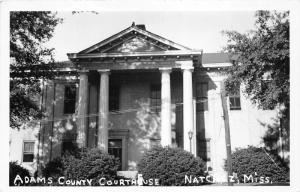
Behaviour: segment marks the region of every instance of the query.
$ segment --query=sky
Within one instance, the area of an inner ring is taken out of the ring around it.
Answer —
[[[134,22],[137,24],[144,24],[147,30],[177,43],[193,49],[202,49],[204,53],[220,52],[227,43],[226,36],[222,34],[222,30],[235,30],[242,33],[246,32],[254,28],[254,24],[255,20],[254,16],[255,12],[249,11],[231,11],[223,12],[219,11],[215,12],[202,11],[162,12],[129,12],[111,11],[113,12],[104,11],[97,14],[89,12],[84,12],[73,14],[70,12],[57,12],[57,16],[63,19],[63,23],[58,25],[55,30],[54,35],[49,42],[45,43],[47,47],[55,48],[54,52],[56,61],[63,61],[68,60],[66,53],[76,53],[105,39],[117,33],[130,26]]]

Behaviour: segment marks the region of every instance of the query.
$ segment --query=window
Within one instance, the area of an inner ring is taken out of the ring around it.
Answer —
[[[208,89],[208,83],[206,82],[200,82],[202,83],[198,83],[196,87],[196,103],[197,103],[196,107],[197,111],[207,111],[208,109],[208,93],[207,95]]]
[[[71,114],[75,113],[76,101],[76,85],[67,85],[65,86],[64,99],[64,114]]]
[[[240,89],[239,89],[235,92],[237,93],[231,93],[229,94],[229,98],[230,110],[241,110],[240,94]]]
[[[109,154],[114,156],[120,160],[120,161],[122,165],[122,139],[109,139],[108,142],[108,152]],[[120,171],[122,168],[122,166],[120,166],[119,169]]]
[[[154,84],[156,85],[151,85],[151,90],[150,101],[151,111],[152,111],[158,114],[160,112],[161,106],[161,85],[159,84]]]
[[[108,153],[115,156],[115,157],[119,158],[121,163],[121,167],[119,167],[119,170],[127,170],[128,168],[128,144],[129,130],[127,129],[111,129],[109,130],[108,149]]]
[[[34,146],[35,142],[33,141],[24,141],[23,148],[23,162],[33,162],[34,158]]]
[[[109,111],[115,111],[119,110],[119,86],[110,86],[109,89]]]
[[[206,139],[204,139],[198,140],[198,152],[197,152],[199,157],[205,161],[206,161],[206,162],[211,160],[210,142],[210,139],[208,138]]]

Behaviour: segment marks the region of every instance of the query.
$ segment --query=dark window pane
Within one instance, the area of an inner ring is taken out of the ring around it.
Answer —
[[[23,162],[33,162],[34,156],[34,154],[24,154],[23,157]]]
[[[119,110],[119,100],[120,90],[119,86],[114,85],[109,87],[109,109],[110,111],[114,111]]]
[[[196,100],[197,106],[196,104],[196,109],[198,112],[201,111],[207,111],[208,109],[208,83],[206,82],[200,82],[202,83],[197,83],[196,90]]]
[[[231,94],[229,94],[229,98],[230,110],[241,110],[241,106],[240,95],[240,91],[239,89],[235,92],[237,93]]]
[[[75,113],[76,101],[76,85],[67,85],[65,86],[64,103],[64,114],[71,114]]]
[[[240,110],[241,108],[240,97],[238,96],[231,96],[230,98],[229,96],[230,108],[232,110]]]
[[[235,102],[233,101],[235,101],[233,97],[230,97],[229,99],[230,103],[230,107],[231,109],[234,105],[235,107]]]
[[[236,103],[235,101],[236,106],[240,108],[241,107],[240,102],[240,98],[238,97],[235,99]]]
[[[153,84],[155,85],[151,85],[150,90],[151,91],[150,96],[150,101],[151,111],[156,112],[154,113],[158,113],[160,112],[161,104],[161,85],[159,84]]]
[[[210,140],[208,139],[200,139],[202,140],[198,140],[198,156],[205,161],[210,161],[211,157],[210,148]]]

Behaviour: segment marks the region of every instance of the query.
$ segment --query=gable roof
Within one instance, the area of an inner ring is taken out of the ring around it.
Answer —
[[[229,54],[227,53],[203,53],[202,58],[202,64],[217,63],[229,63],[231,62],[229,56]]]
[[[144,25],[135,25],[134,22],[131,26],[108,38],[79,52],[78,54],[102,53],[107,53],[111,50],[118,46],[135,38],[139,38],[142,39],[157,48],[163,51],[178,50],[193,50],[184,46],[174,42],[155,34],[148,31],[146,29]]]

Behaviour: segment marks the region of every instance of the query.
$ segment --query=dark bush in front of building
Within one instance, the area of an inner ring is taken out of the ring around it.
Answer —
[[[9,185],[11,186],[15,186],[14,181],[17,175],[19,175],[22,180],[26,177],[30,177],[30,175],[29,171],[20,165],[16,162],[9,162]],[[16,185],[26,185],[26,184],[18,182],[16,182]]]
[[[47,164],[43,170],[43,177],[53,177],[54,181],[53,185],[62,185],[57,183],[57,179],[60,177],[64,177],[66,181],[67,179],[79,181],[80,180],[93,179],[93,185],[99,185],[99,179],[104,178],[107,180],[111,180],[118,179],[117,172],[120,165],[120,161],[113,156],[103,152],[98,149],[85,149],[75,155],[70,153],[65,154],[62,158],[57,158],[51,161]]]
[[[191,184],[185,181],[185,176],[191,177],[200,176],[205,176],[205,163],[199,158],[194,157],[192,154],[180,148],[163,147],[159,146],[155,146],[144,154],[140,161],[138,165],[138,170],[140,174],[142,174],[144,180],[153,179],[159,179],[159,184],[165,186],[169,186],[194,185],[197,183]],[[198,185],[205,184],[200,182]]]
[[[45,168],[42,171],[42,173],[44,177],[54,177],[52,178],[56,179],[61,176],[63,175],[64,169],[63,161],[61,157],[58,157],[54,159],[46,164]]]
[[[93,185],[97,185],[100,178],[105,178],[108,180],[113,180],[117,178],[117,170],[119,169],[120,163],[119,159],[118,159],[113,156],[103,152],[97,149],[89,149],[91,150],[86,150],[81,153],[80,157],[76,157],[72,155],[66,156],[63,158],[64,170],[64,176],[70,179],[74,179],[78,180],[83,179],[93,179],[94,181]]]
[[[247,182],[248,183],[254,182],[255,183],[270,183],[272,180],[272,183],[276,183],[289,182],[289,170],[287,166],[280,158],[278,155],[271,154],[271,153],[266,151],[262,148],[252,147],[254,146],[248,146],[248,148],[240,148],[235,150],[232,154],[232,164],[233,172],[237,173],[238,178],[241,183]],[[225,170],[227,165],[225,160]],[[250,178],[252,174],[253,180]],[[265,179],[268,177],[270,179]]]

